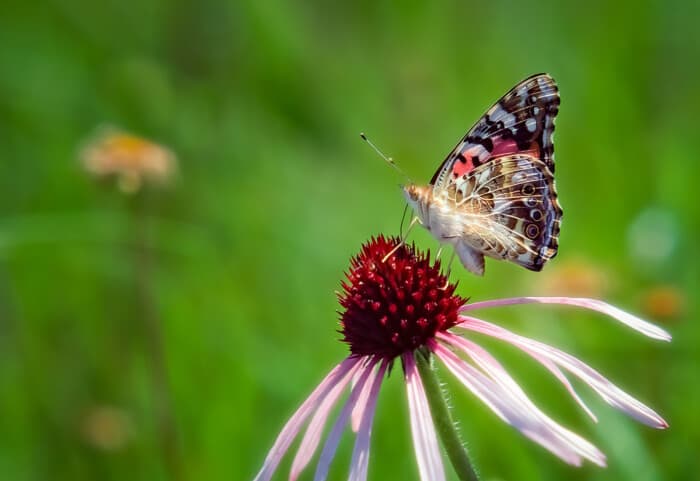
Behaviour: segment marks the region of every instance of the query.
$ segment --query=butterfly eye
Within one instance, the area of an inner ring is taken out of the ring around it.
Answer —
[[[411,201],[418,201],[419,197],[418,191],[415,185],[410,185],[406,187],[405,186],[405,191],[408,195]]]

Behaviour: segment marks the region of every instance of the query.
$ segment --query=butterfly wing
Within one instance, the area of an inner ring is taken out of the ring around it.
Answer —
[[[478,274],[483,273],[483,261],[482,254],[493,258],[508,260],[534,271],[541,270],[545,262],[556,255],[562,210],[558,202],[552,172],[543,161],[529,154],[515,154],[498,157],[489,162],[479,165],[467,174],[463,174],[445,193],[446,200],[462,221],[462,236],[456,246],[457,252],[465,267]]]
[[[560,101],[557,85],[548,74],[538,74],[525,79],[514,87],[489,109],[482,117],[466,134],[438,168],[430,182],[434,187],[436,193],[449,188],[453,182],[481,165],[499,157],[520,153],[529,155],[540,160],[553,174],[554,170],[554,157],[552,136],[554,128],[554,121],[558,111]]]

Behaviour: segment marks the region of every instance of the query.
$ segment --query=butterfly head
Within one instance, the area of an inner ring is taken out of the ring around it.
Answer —
[[[431,186],[422,186],[411,183],[402,186],[405,198],[408,204],[422,221],[426,218],[427,210],[430,204]]]
[[[412,204],[418,202],[420,198],[420,193],[419,191],[420,187],[415,184],[411,183],[406,185],[402,186],[403,191],[407,201]]]

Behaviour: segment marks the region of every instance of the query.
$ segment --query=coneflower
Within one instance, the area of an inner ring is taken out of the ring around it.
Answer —
[[[501,419],[569,464],[579,466],[585,458],[601,467],[605,465],[605,455],[591,443],[560,425],[539,410],[497,360],[470,338],[469,332],[476,332],[503,340],[519,348],[544,366],[562,383],[590,417],[596,418],[575,392],[564,372],[580,378],[608,403],[641,422],[655,428],[667,428],[667,424],[657,413],[621,390],[592,368],[576,358],[548,345],[513,333],[501,327],[471,316],[473,311],[493,307],[533,303],[570,305],[600,312],[654,339],[671,340],[664,330],[599,300],[561,297],[524,297],[472,303],[455,294],[455,288],[440,271],[440,265],[411,246],[399,245],[399,239],[380,236],[370,240],[353,259],[340,295],[342,340],[349,345],[350,355],[333,369],[299,408],[283,428],[255,480],[265,481],[271,478],[281,459],[305,425],[306,429],[292,464],[289,480],[296,480],[318,449],[327,419],[345,390],[350,393],[327,436],[316,467],[315,480],[325,480],[344,428],[350,423],[356,435],[349,480],[365,480],[367,476],[371,432],[376,403],[382,382],[394,360],[401,359],[407,393],[412,435],[421,481],[442,481],[445,476],[437,439],[436,425],[448,455],[461,479],[476,479],[474,472],[456,434],[429,360],[436,357],[460,381]],[[394,253],[384,262],[385,256],[395,249]]]

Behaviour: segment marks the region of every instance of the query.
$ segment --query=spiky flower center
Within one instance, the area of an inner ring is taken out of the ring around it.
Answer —
[[[352,259],[347,279],[342,285],[343,291],[339,296],[340,303],[345,310],[341,314],[343,341],[348,343],[353,354],[362,355],[376,355],[389,359],[422,346],[439,331],[447,330],[458,322],[458,310],[467,300],[454,294],[456,284],[450,284],[445,276],[441,274],[439,261],[431,264],[429,256],[416,251],[414,246],[402,245],[385,262],[384,258],[399,244],[399,239],[380,236],[366,243],[359,254]]]

